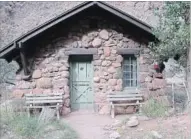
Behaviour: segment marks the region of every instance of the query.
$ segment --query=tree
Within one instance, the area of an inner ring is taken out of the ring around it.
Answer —
[[[186,66],[187,60],[187,53],[188,49],[190,46],[190,19],[189,21],[190,13],[190,2],[178,1],[180,2],[165,2],[163,7],[159,10],[160,9],[156,10],[156,14],[159,18],[159,23],[157,27],[153,29],[153,34],[157,37],[159,41],[150,43],[150,47],[155,57],[158,61],[162,61],[167,60],[167,59],[172,57],[177,58],[180,63],[184,66]]]

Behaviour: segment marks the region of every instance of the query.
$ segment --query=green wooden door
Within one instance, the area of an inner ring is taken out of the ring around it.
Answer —
[[[91,61],[74,61],[69,65],[71,66],[70,71],[70,81],[71,99],[71,106],[72,110],[87,109],[93,109],[93,100],[92,83],[92,66]]]

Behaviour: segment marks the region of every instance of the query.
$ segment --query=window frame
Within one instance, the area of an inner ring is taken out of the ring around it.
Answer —
[[[133,54],[125,54],[127,55],[123,55],[122,69],[122,77],[123,85],[122,83],[123,87],[123,90],[136,89],[139,87],[139,81],[138,83],[139,75],[138,73],[139,69],[138,58]],[[137,78],[136,77],[137,82],[136,86],[132,86],[126,87],[124,85],[124,81],[123,77],[124,71],[124,67],[125,63],[124,65],[125,59],[129,58],[127,57],[135,57],[136,59],[136,66],[137,66],[136,70]]]

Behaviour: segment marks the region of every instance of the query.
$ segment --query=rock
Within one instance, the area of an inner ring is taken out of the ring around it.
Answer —
[[[122,79],[118,79],[117,81],[117,85],[122,85],[123,82]]]
[[[22,90],[14,90],[11,95],[11,98],[22,98],[23,97],[25,92]]]
[[[115,88],[116,91],[121,91],[123,89],[122,86],[123,85],[116,85]]]
[[[157,78],[158,78],[162,79],[163,77],[162,73],[154,73],[154,77]]]
[[[37,79],[42,77],[42,74],[40,70],[35,70],[33,73],[32,77],[33,79]]]
[[[51,89],[43,89],[43,94],[49,94],[54,93]]]
[[[63,65],[63,67],[62,65],[59,69],[59,71],[67,71],[69,69],[67,67]]]
[[[94,82],[99,83],[100,82],[100,78],[99,77],[95,77],[93,78]]]
[[[102,41],[100,40],[102,39],[96,38],[92,41],[92,45],[93,47],[97,47],[101,46]]]
[[[103,61],[102,64],[102,66],[110,66],[111,65],[111,61]]]
[[[65,94],[69,94],[70,93],[70,89],[68,85],[65,85],[64,88],[64,92]]]
[[[100,66],[102,62],[101,60],[95,60],[94,63],[95,66]]]
[[[99,33],[99,37],[105,40],[108,40],[109,39],[109,35],[108,31],[104,29],[105,30],[103,30]]]
[[[153,78],[152,85],[152,89],[155,89],[153,90],[164,88],[166,86],[166,82],[165,79],[161,79],[155,78],[154,80]]]
[[[31,83],[26,81],[19,81],[16,83],[16,87],[19,89],[30,89],[31,87]]]
[[[35,94],[42,94],[43,93],[43,89],[37,88],[36,88],[32,90],[32,93]]]
[[[36,84],[37,88],[40,88],[47,89],[52,87],[52,82],[50,78],[44,78],[46,77],[42,78],[41,78],[37,80]]]
[[[58,89],[62,89],[63,88],[69,84],[69,80],[66,78],[61,78],[63,79],[54,80],[53,83],[53,87]]]
[[[61,112],[62,117],[63,116],[68,115],[71,111],[71,109],[66,107],[62,107]]]
[[[121,63],[123,61],[123,57],[120,55],[119,54],[116,58],[116,62],[119,63]]]
[[[63,71],[61,74],[61,76],[66,78],[69,77],[69,71]]]
[[[111,52],[110,47],[104,47],[104,56],[108,57],[108,55],[109,57]]]
[[[133,106],[128,106],[125,110],[126,115],[127,114],[131,114],[135,112],[135,107]]]
[[[112,54],[116,54],[117,52],[117,50],[113,49],[111,51]]]
[[[122,136],[117,132],[116,131],[112,132],[109,136],[109,139],[118,139]]]
[[[151,131],[151,136],[152,134],[153,139],[162,139],[162,135],[161,135],[156,131]]]
[[[148,76],[145,78],[145,82],[151,82],[152,81],[152,77]]]
[[[109,79],[108,82],[109,85],[113,86],[117,85],[117,79]]]
[[[121,67],[121,63],[112,63],[112,66],[115,67]]]
[[[185,82],[186,76],[186,71],[184,67],[179,65],[177,61],[172,58],[171,58],[166,62],[164,62],[165,67],[164,71],[166,80],[168,84],[173,84],[171,83],[178,84],[182,84],[182,82]]]
[[[115,73],[116,71],[117,70],[113,67],[110,67],[108,70],[109,73]]]
[[[103,115],[108,114],[109,114],[110,110],[109,106],[108,105],[104,105],[99,111],[99,114]]]
[[[132,116],[131,118],[130,116],[128,123],[127,121],[127,126],[130,127],[134,127],[140,124],[139,123],[137,116]]]
[[[68,98],[64,100],[64,106],[68,107],[66,108],[70,107],[70,99]]]
[[[100,83],[105,83],[108,82],[104,79],[100,79]]]

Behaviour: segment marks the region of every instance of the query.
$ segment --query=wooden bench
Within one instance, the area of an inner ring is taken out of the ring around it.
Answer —
[[[143,101],[143,95],[138,92],[138,90],[130,90],[132,91],[124,92],[114,93],[110,93],[107,97],[107,99],[110,103],[111,108],[110,109],[111,117],[114,118],[115,116],[115,106],[137,106],[142,107],[143,102],[142,104],[141,101]],[[140,108],[139,109],[140,111]]]
[[[61,118],[60,117],[59,112],[60,107],[62,107],[63,103],[63,94],[61,93],[52,93],[50,94],[25,94],[25,100],[26,106],[28,113],[29,118],[30,116],[30,109],[40,108],[47,107],[52,108],[56,108],[57,119]]]

